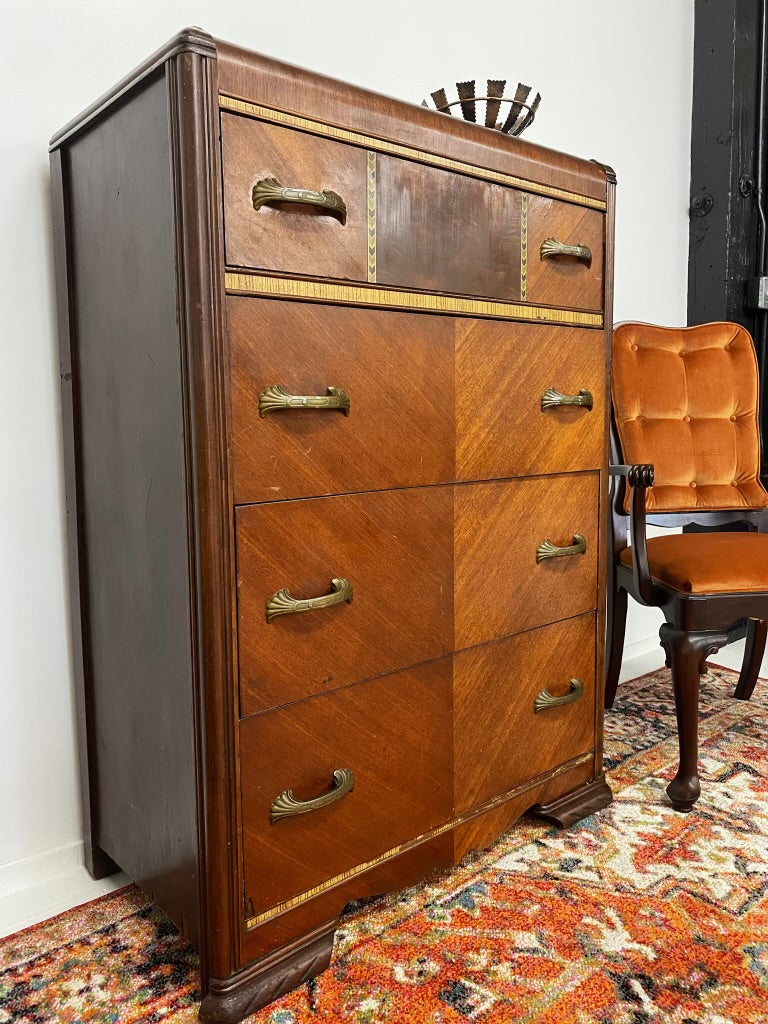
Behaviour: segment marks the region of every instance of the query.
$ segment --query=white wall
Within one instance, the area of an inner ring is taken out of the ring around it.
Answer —
[[[542,107],[528,137],[542,144],[613,164],[619,176],[615,316],[670,324],[685,323],[693,0],[652,0],[630,5],[608,0],[489,0],[473,5],[447,0],[440,6],[426,0],[394,0],[374,6],[350,0],[277,3],[123,0],[4,0],[7,47],[4,54],[0,132],[0,292],[2,363],[0,396],[0,892],[71,857],[80,836],[68,630],[57,355],[55,331],[46,143],[51,134],[181,27],[194,23],[227,40],[418,103],[433,89],[474,75],[525,80],[543,93]],[[629,644],[655,635],[658,619],[632,615],[627,639]]]

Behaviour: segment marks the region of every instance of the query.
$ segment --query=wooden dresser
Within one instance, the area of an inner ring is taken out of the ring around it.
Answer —
[[[610,802],[601,764],[607,349],[611,288],[614,179],[609,169],[276,62],[188,29],[53,138],[51,153],[61,350],[74,653],[79,705],[88,868],[98,876],[122,867],[147,890],[202,952],[202,1020],[234,1022],[328,965],[336,921],[347,901],[411,884],[491,841],[528,808],[566,825]]]

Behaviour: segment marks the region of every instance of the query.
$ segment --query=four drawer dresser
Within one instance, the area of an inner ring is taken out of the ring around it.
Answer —
[[[73,626],[88,867],[96,877],[123,867],[201,949],[202,1020],[235,1022],[328,965],[336,921],[348,901],[414,883],[492,841],[527,809],[565,825],[609,803],[601,751],[608,332],[611,312],[614,177],[606,166],[555,153],[451,116],[383,97],[223,44],[194,28],[180,34],[51,141]]]

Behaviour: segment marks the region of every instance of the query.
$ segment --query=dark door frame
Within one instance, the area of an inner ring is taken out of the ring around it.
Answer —
[[[766,19],[768,0],[695,0],[693,107],[692,114],[688,298],[688,324],[729,319],[745,326],[755,339],[760,367],[761,430],[764,482],[768,476],[768,310],[758,308],[758,283],[762,278],[768,286],[766,259],[765,200],[768,128],[766,113]],[[763,305],[768,306],[767,288]]]

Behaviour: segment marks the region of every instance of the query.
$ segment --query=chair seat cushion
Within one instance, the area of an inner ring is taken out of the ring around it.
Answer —
[[[712,533],[675,534],[647,539],[647,546],[650,574],[656,581],[683,593],[701,594],[768,591],[768,534],[746,533]],[[621,552],[620,559],[625,566],[632,567],[632,550],[628,548]]]

